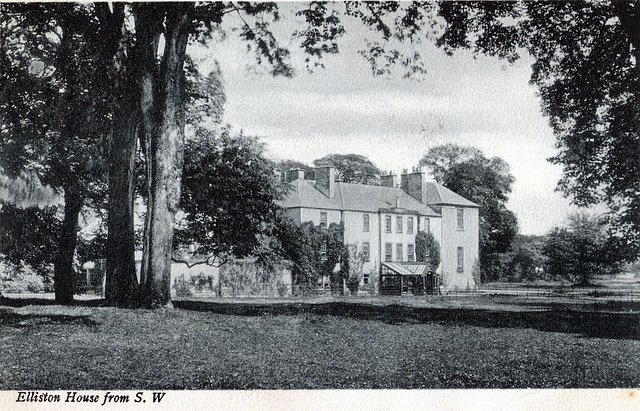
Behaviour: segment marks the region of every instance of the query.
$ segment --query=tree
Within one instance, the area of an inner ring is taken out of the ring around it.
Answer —
[[[550,161],[563,166],[563,175],[558,187],[578,205],[586,206],[603,202],[610,207],[611,228],[623,244],[631,250],[624,254],[632,260],[637,258],[640,248],[640,106],[640,69],[636,63],[640,58],[640,12],[638,2],[605,2],[493,3],[443,3],[439,13],[447,21],[446,29],[438,43],[450,52],[457,48],[466,48],[515,61],[524,49],[533,57],[531,83],[538,87],[543,113],[548,117],[557,139],[558,153]]]
[[[295,160],[291,160],[285,159],[286,160],[281,160],[276,163],[277,167],[282,171],[288,171],[292,169],[302,169],[306,171],[304,172],[312,170],[312,168],[305,164],[301,162]]]
[[[440,264],[441,260],[440,250],[440,246],[438,242],[434,237],[432,233],[423,231],[418,231],[415,238],[416,256],[416,260],[419,262],[427,262],[431,270],[435,272]]]
[[[25,5],[2,5],[6,10],[1,22],[6,36],[2,44],[3,60],[1,112],[6,121],[0,131],[2,135],[0,151],[5,154],[2,166],[12,175],[25,172],[36,173],[38,178],[55,189],[64,199],[62,221],[58,228],[54,270],[56,301],[65,304],[73,302],[73,257],[77,240],[78,217],[82,208],[88,200],[100,198],[102,169],[102,143],[108,124],[100,87],[101,81],[98,60],[99,52],[90,38],[95,32],[95,24],[88,18],[88,9],[85,5],[63,4],[50,5],[29,4]]]
[[[319,167],[324,167],[331,166],[337,169],[341,178],[341,181],[351,183],[375,185],[379,185],[379,177],[381,172],[366,156],[355,154],[330,154],[313,162],[314,166]]]
[[[427,168],[436,182],[443,184],[447,173],[454,165],[473,160],[477,160],[485,157],[480,150],[474,147],[469,147],[461,146],[451,143],[442,145],[431,148],[420,160],[418,166]]]
[[[618,254],[620,249],[616,247],[617,240],[611,237],[605,220],[592,217],[583,213],[569,215],[568,227],[564,228],[555,227],[548,235],[543,251],[547,259],[547,269],[550,274],[557,277],[564,277],[576,282],[582,286],[588,286],[595,274],[614,274],[620,272],[623,258]]]
[[[271,235],[278,206],[276,202],[284,194],[284,187],[274,173],[274,164],[263,156],[264,146],[255,138],[242,135],[232,136],[227,128],[219,136],[204,129],[199,129],[194,137],[187,141],[185,149],[185,161],[180,208],[186,213],[183,222],[176,231],[177,244],[197,244],[196,254],[221,256],[232,255],[241,258],[254,253],[260,248],[264,236]]]
[[[320,277],[327,276],[331,279],[331,292],[343,293],[343,280],[348,279],[350,272],[350,259],[348,246],[344,242],[344,227],[342,223],[338,224],[332,223],[326,229],[315,225],[310,221],[304,222],[299,226],[290,218],[283,213],[279,213],[275,231],[275,235],[278,240],[278,252],[292,264],[293,283],[299,285],[304,293],[313,292]],[[336,271],[338,264],[340,269]]]
[[[513,242],[507,259],[508,267],[506,271],[506,279],[510,281],[530,281],[539,280],[547,277],[544,271],[546,263],[546,259],[543,253],[546,237],[542,236],[532,236],[516,235]]]
[[[146,222],[140,296],[144,305],[151,307],[169,305],[170,260],[173,236],[172,222],[179,204],[184,148],[184,73],[183,69],[187,44],[190,38],[204,40],[208,38],[214,26],[220,23],[225,14],[236,13],[243,18],[241,37],[254,46],[257,62],[268,64],[273,75],[292,76],[292,69],[287,62],[288,51],[280,47],[269,29],[268,15],[275,21],[279,19],[277,6],[271,3],[241,4],[204,3],[196,5],[192,3],[138,3],[131,6],[134,19],[136,44],[130,58],[137,70],[133,77],[140,86],[138,95],[142,121],[140,128],[142,145],[148,170],[148,209]],[[125,188],[130,184],[131,162],[117,166],[121,170],[129,170],[113,181],[114,192],[125,193],[121,202],[112,206],[112,210],[125,209],[131,202]],[[315,47],[326,42],[326,35],[315,38],[306,45],[306,49],[318,56],[332,50]],[[313,18],[315,8],[311,6],[305,19],[321,26],[332,25],[323,18]],[[123,145],[130,152],[135,151],[135,140],[128,139]],[[126,227],[115,227],[116,231],[131,231],[128,223]],[[158,48],[162,36],[164,41],[163,51]],[[254,17],[254,24],[250,25],[245,18]],[[117,258],[113,251],[107,255],[111,259]]]

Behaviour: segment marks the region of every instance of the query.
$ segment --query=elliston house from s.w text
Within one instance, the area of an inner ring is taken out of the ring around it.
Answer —
[[[365,286],[371,281],[379,281],[379,293],[400,295],[410,293],[435,292],[472,289],[476,287],[474,272],[478,267],[479,241],[479,206],[437,183],[430,180],[425,172],[418,171],[396,175],[382,175],[380,186],[339,182],[337,170],[332,167],[315,168],[315,179],[306,179],[303,169],[288,170],[283,176],[292,188],[282,203],[288,215],[298,224],[308,221],[323,227],[342,222],[344,226],[344,243],[355,246],[361,253],[364,262],[363,273],[378,273],[377,279],[370,278],[370,274],[365,274],[362,282]],[[415,239],[418,231],[430,232],[439,243],[441,249],[440,264],[435,273],[431,273],[427,264],[416,262],[416,248]]]

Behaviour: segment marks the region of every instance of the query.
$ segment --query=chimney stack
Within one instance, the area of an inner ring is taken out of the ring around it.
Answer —
[[[315,182],[316,188],[329,198],[333,198],[335,195],[336,167],[319,167],[315,169]]]
[[[303,169],[299,168],[293,168],[295,169],[291,169],[286,172],[286,182],[289,183],[298,179],[304,180],[305,178],[305,173]]]
[[[421,171],[417,171],[412,173],[406,173],[406,172],[401,175],[401,188],[409,195],[424,204],[426,204],[426,193],[427,173]]]
[[[386,187],[390,187],[394,188],[399,186],[399,177],[391,172],[387,175],[384,175],[380,176],[380,185]]]

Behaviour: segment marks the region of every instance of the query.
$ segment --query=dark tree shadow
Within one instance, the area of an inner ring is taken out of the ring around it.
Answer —
[[[299,303],[285,303],[261,304],[248,302],[234,303],[195,301],[173,301],[176,308],[242,316],[310,314],[340,316],[383,322],[389,324],[416,323],[436,323],[446,325],[462,325],[495,328],[528,328],[542,331],[578,334],[586,337],[597,338],[625,339],[640,340],[640,316],[636,312],[625,312],[599,311],[592,309],[581,310],[574,307],[566,307],[560,304],[537,304],[535,309],[519,311],[457,308],[412,307],[394,304],[388,305],[376,305],[359,302]],[[636,309],[640,304],[635,304]]]
[[[33,327],[34,325],[57,324],[64,324],[79,325],[94,326],[99,324],[98,322],[92,319],[87,315],[69,315],[47,314],[21,314],[4,310],[0,310],[0,326],[8,326],[14,328],[22,328]]]
[[[511,328],[536,329],[541,331],[577,334],[585,337],[640,340],[640,302],[636,301],[625,302],[579,303],[546,303],[511,300],[510,303],[519,307],[519,311],[498,308],[492,309],[415,307],[396,304],[372,304],[360,301],[340,301],[324,303],[304,302],[280,302],[258,303],[250,301],[242,302],[231,302],[188,300],[173,301],[174,307],[181,309],[239,316],[288,315],[308,314],[338,316],[383,322],[388,324],[425,323],[436,323],[444,325],[462,325],[492,328]],[[96,322],[87,317],[79,316],[35,314],[22,315],[0,310],[0,325],[19,323],[27,318],[46,317],[55,322],[73,322],[92,325]],[[14,307],[21,307],[29,305],[55,305],[54,300],[31,298],[1,298],[0,305]],[[95,307],[104,305],[104,299],[75,301],[75,306]]]

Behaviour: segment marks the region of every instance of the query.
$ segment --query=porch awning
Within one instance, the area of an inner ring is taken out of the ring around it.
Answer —
[[[382,266],[400,275],[417,275],[422,276],[426,275],[429,270],[429,266],[427,264],[411,263],[405,264],[401,263],[383,262]]]

